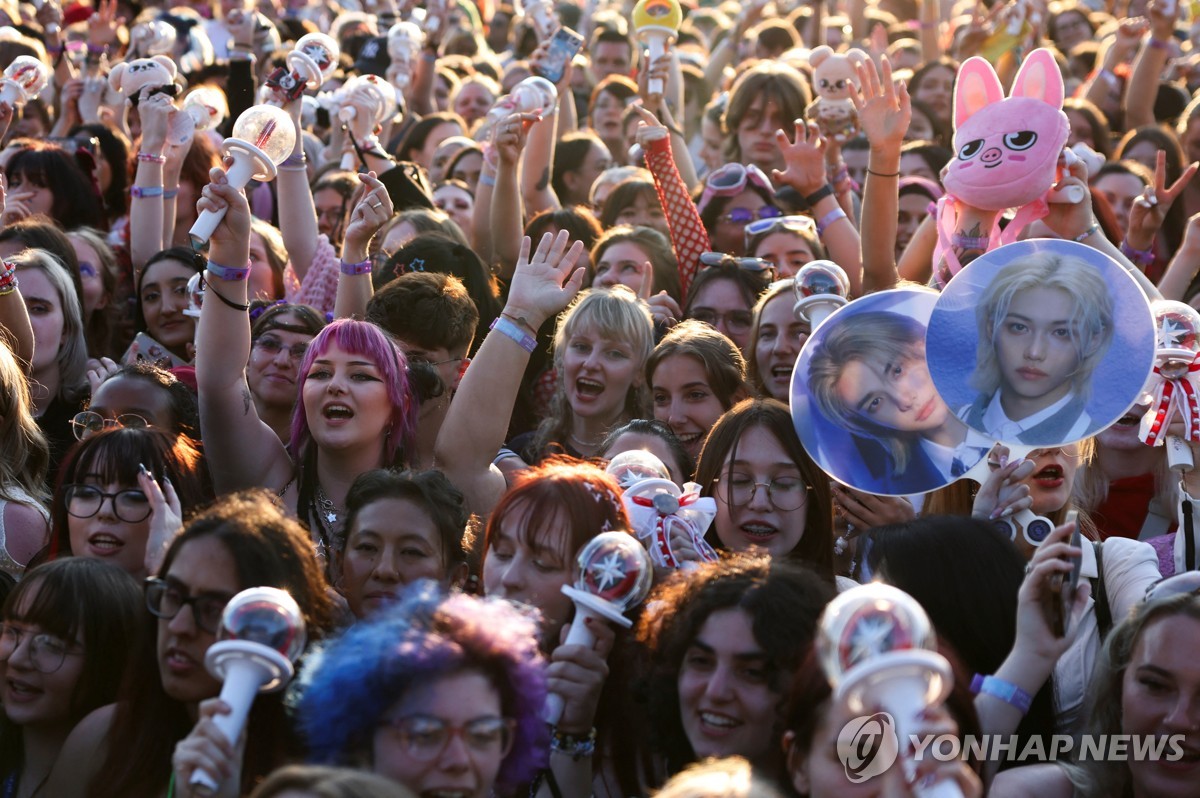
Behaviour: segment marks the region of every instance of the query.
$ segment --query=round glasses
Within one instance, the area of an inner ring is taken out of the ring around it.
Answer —
[[[82,441],[108,428],[123,428],[146,429],[152,426],[146,419],[136,414],[131,413],[123,414],[114,418],[107,418],[93,411],[83,411],[76,414],[71,421],[72,429],[76,439]]]
[[[158,578],[148,578],[145,583],[145,591],[147,608],[154,616],[166,620],[172,620],[186,606],[191,606],[195,622],[199,628],[210,634],[218,634],[223,612],[231,597],[218,594],[201,594],[197,596],[188,596],[183,589],[165,580]]]
[[[790,511],[799,509],[805,505],[810,487],[799,477],[793,476],[776,477],[768,482],[756,482],[752,475],[740,472],[732,472],[717,478],[716,483],[726,479],[727,492],[718,491],[718,495],[734,507],[748,506],[753,500],[759,487],[765,487],[770,502],[777,510]]]
[[[383,724],[392,728],[397,733],[400,744],[408,755],[419,761],[430,761],[439,757],[454,736],[458,736],[471,751],[482,754],[497,754],[501,757],[506,756],[512,745],[515,720],[494,716],[476,718],[462,725],[454,725],[434,716],[415,715],[385,720]]]
[[[129,489],[111,493],[102,492],[97,486],[82,484],[67,484],[64,489],[66,508],[69,515],[78,518],[91,518],[99,512],[105,499],[110,499],[114,513],[118,519],[127,523],[138,523],[149,517],[152,509],[145,493],[139,489]]]
[[[286,349],[290,362],[298,362],[302,360],[308,349],[308,343],[296,343],[287,348],[280,339],[269,335],[263,335],[253,341],[253,348],[272,358],[276,357],[280,352]]]
[[[66,656],[82,654],[78,648],[53,635],[42,633],[30,635],[29,657],[34,669],[43,674],[52,674],[61,668]],[[0,661],[7,661],[30,632],[13,624],[0,624]]]

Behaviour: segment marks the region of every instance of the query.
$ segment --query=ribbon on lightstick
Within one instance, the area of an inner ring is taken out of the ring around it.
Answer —
[[[680,562],[673,551],[672,536],[680,536],[689,543],[704,562],[715,562],[719,557],[703,537],[717,513],[716,501],[710,497],[700,497],[700,486],[695,483],[686,483],[683,492],[670,480],[650,479],[638,481],[625,489],[622,499],[633,530],[646,547],[655,565],[674,569],[695,564]]]

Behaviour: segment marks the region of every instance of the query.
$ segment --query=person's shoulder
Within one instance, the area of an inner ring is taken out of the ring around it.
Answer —
[[[1033,794],[1041,798],[1071,798],[1074,794],[1074,787],[1063,768],[1053,763],[1012,768],[1001,772],[992,781],[988,790],[988,798],[1027,798]]]
[[[109,735],[114,721],[117,705],[109,704],[94,710],[82,719],[71,731],[63,745],[47,784],[47,795],[53,795],[59,798],[81,798],[87,794],[88,786],[107,756]]]

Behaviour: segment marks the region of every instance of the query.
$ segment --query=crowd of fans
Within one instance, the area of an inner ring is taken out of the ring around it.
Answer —
[[[917,796],[940,784],[967,796],[1200,796],[1200,574],[1178,556],[1177,535],[1191,535],[1200,469],[1180,474],[1138,436],[1145,403],[1090,438],[1032,450],[992,449],[988,472],[923,495],[881,496],[831,480],[801,442],[789,404],[797,358],[814,329],[794,308],[796,272],[815,259],[844,270],[850,297],[933,283],[984,253],[994,214],[958,204],[952,252],[941,251],[935,213],[952,150],[960,63],[984,56],[1006,87],[1031,51],[1046,47],[1063,75],[1074,164],[1064,162],[1057,186],[1081,193],[1019,234],[1080,241],[1137,276],[1147,299],[1200,300],[1200,40],[1200,10],[1173,1],[887,0],[688,2],[665,54],[651,59],[629,1],[315,0],[201,0],[174,7],[125,0],[0,2],[0,68],[32,57],[51,75],[37,97],[0,87],[0,788],[2,798],[174,798],[191,795],[198,770],[216,780],[218,796],[479,798]],[[839,593],[876,578],[908,592],[928,614],[956,678],[945,705],[928,707],[914,732],[1049,741],[1053,735],[1170,735],[1183,753],[1171,761],[905,760],[871,781],[854,780],[838,738],[855,714],[835,693],[814,649],[823,609]],[[569,642],[579,552],[600,533],[637,531],[606,461],[630,450],[653,453],[688,502],[713,502],[703,542],[670,536],[677,568],[657,567],[652,594],[623,628],[589,617],[590,644]],[[289,689],[259,696],[237,741],[221,732],[221,683],[205,665],[231,597],[259,586],[285,589],[300,607],[309,640]],[[272,178],[231,184],[233,121],[260,102],[282,109],[296,137]],[[872,427],[899,468],[923,441],[895,392],[895,420]],[[288,53],[316,32],[331,36],[334,60],[307,86]],[[1039,546],[990,522],[1029,510],[1057,526]],[[855,350],[824,352],[830,374],[879,356],[880,342],[863,335]],[[927,373],[923,322],[892,358]],[[378,119],[359,75],[375,75],[397,110]],[[1076,561],[1082,577],[1057,626],[1052,610]],[[210,213],[224,214],[205,242],[188,231]],[[546,723],[547,696],[562,703],[561,717]],[[835,123],[813,101],[842,103]],[[197,125],[198,106],[223,120]]]

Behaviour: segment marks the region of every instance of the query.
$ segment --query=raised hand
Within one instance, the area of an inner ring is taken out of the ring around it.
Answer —
[[[803,196],[810,195],[826,185],[825,155],[826,144],[815,123],[806,123],[798,118],[795,122],[795,141],[790,140],[784,130],[778,130],[775,135],[777,143],[783,155],[785,166],[785,171],[772,170],[773,181],[791,186]]]
[[[1027,567],[1027,573],[1018,595],[1017,632],[1014,650],[1019,647],[1022,654],[1037,658],[1051,667],[1074,640],[1091,587],[1090,581],[1080,579],[1071,606],[1063,608],[1064,614],[1069,614],[1065,636],[1059,636],[1052,627],[1052,619],[1059,610],[1054,605],[1062,602],[1061,582],[1068,577],[1073,567],[1072,559],[1082,556],[1081,549],[1069,545],[1075,526],[1073,522],[1056,528],[1037,549]]]
[[[188,736],[176,745],[172,761],[175,784],[182,785],[183,794],[195,794],[190,788],[191,777],[200,768],[218,783],[218,790],[213,798],[234,798],[240,795],[240,777],[245,738],[244,732],[239,745],[234,745],[214,723],[213,718],[219,714],[230,714],[231,708],[217,697],[201,702],[199,721]]]
[[[570,242],[569,233],[563,230],[556,236],[546,233],[531,256],[532,242],[527,236],[523,239],[506,306],[506,314],[523,319],[529,327],[535,330],[546,320],[565,308],[581,287],[585,271],[578,263],[584,249],[582,241]]]
[[[974,499],[972,516],[992,520],[1008,517],[1033,505],[1029,487],[1022,481],[1033,472],[1035,465],[1032,460],[1020,459],[1006,461],[1007,449],[1003,447],[996,447],[988,454],[988,463],[992,470],[982,484]]]
[[[1198,164],[1191,163],[1171,186],[1166,186],[1165,163],[1166,153],[1160,149],[1157,154],[1154,187],[1148,187],[1138,199],[1134,201],[1129,216],[1126,243],[1132,248],[1138,250],[1149,250],[1153,245],[1154,238],[1161,227],[1174,202],[1191,181],[1197,172]]]
[[[903,497],[882,496],[836,484],[830,486],[835,511],[857,530],[864,530],[885,525],[911,521],[916,517],[913,504]]]
[[[197,212],[211,210],[216,212],[226,208],[226,213],[210,239],[212,251],[220,244],[240,248],[245,247],[248,252],[251,218],[248,203],[244,191],[233,187],[228,183],[226,172],[223,168],[218,167],[210,170],[210,181],[201,192],[201,197],[197,203]],[[237,263],[245,262],[246,258],[239,257]]]
[[[651,142],[669,137],[670,133],[667,127],[648,109],[643,105],[639,104],[632,106],[640,118],[640,121],[636,133],[636,141],[643,151],[647,150]]]
[[[358,262],[364,259],[371,239],[375,234],[393,215],[393,205],[391,199],[383,185],[376,177],[374,171],[361,176],[362,186],[346,227],[343,248],[346,262]]]
[[[117,30],[127,22],[124,17],[117,17],[117,0],[99,0],[92,15],[87,19],[88,35],[88,44],[95,47],[103,47],[110,46],[117,41]]]
[[[156,94],[142,100],[138,108],[142,127],[142,136],[141,151],[161,155],[165,147],[172,120],[177,112],[171,97],[164,94]]]
[[[851,83],[850,95],[858,113],[860,125],[872,148],[900,150],[911,121],[911,103],[906,84],[894,81],[890,62],[885,55],[882,59],[882,80],[872,61],[856,64],[861,89]]]
[[[164,473],[161,485],[144,466],[140,466],[138,477],[138,485],[147,498],[151,508],[145,558],[145,564],[148,575],[157,575],[171,540],[182,527],[182,512],[180,500],[169,478]]]
[[[516,165],[526,144],[530,127],[542,120],[541,115],[536,113],[517,113],[505,117],[496,127],[493,133],[493,144],[502,163],[511,166]]]

